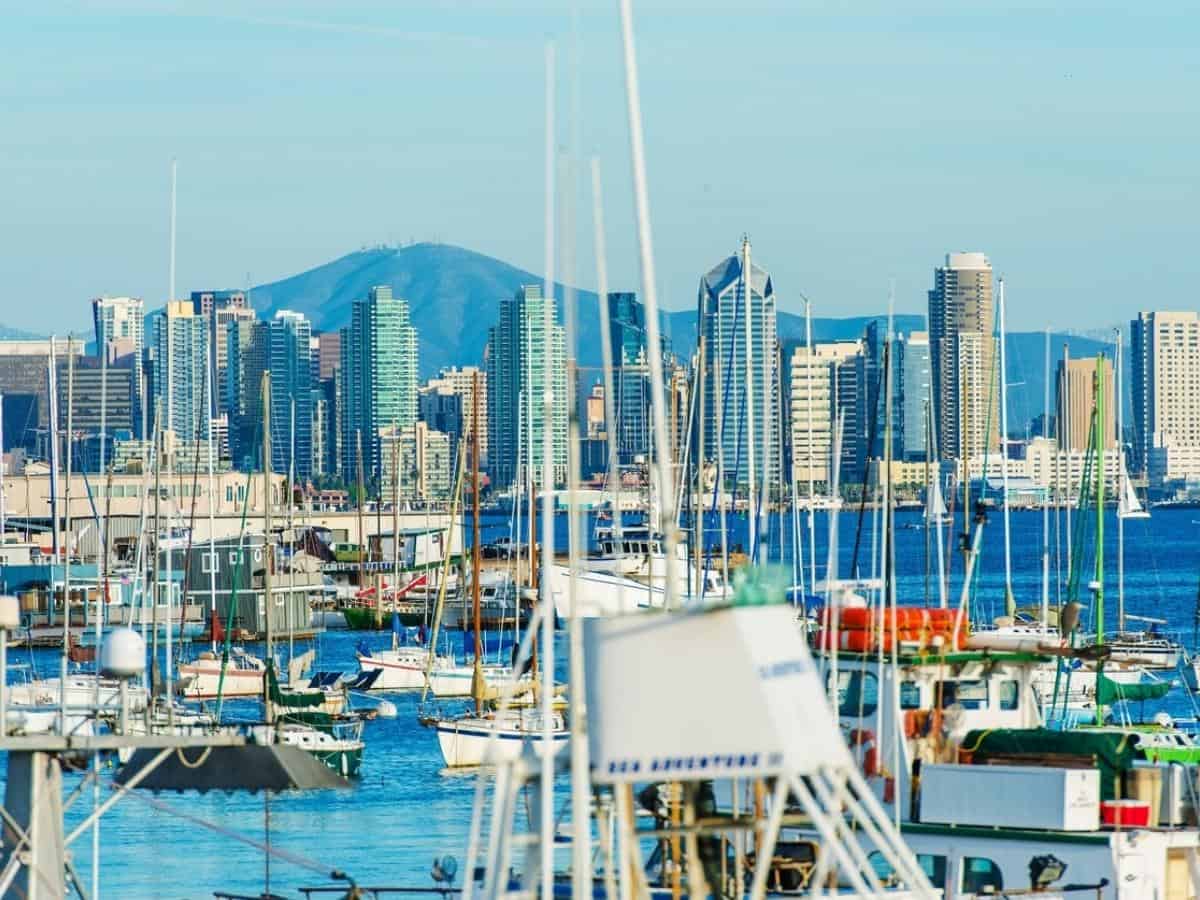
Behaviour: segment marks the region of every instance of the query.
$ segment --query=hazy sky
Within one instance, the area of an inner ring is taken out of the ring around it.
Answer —
[[[1197,146],[1200,141],[1200,15],[1193,2],[1046,2],[1003,6],[963,0],[729,2],[635,1],[660,297],[668,308],[692,305],[699,276],[750,233],[758,260],[773,272],[783,308],[800,311],[802,291],[822,316],[882,312],[892,278],[900,311],[922,311],[933,268],[948,249],[982,249],[1007,278],[1011,327],[1098,327],[1126,319],[1139,308],[1197,306]],[[434,239],[463,245],[542,272],[544,44],[552,36],[559,47],[560,145],[572,151],[570,107],[579,109],[578,155],[599,157],[605,173],[612,287],[637,287],[624,98],[615,2],[580,0],[576,43],[567,2],[302,0],[45,2],[6,6],[0,49],[0,323],[40,331],[88,326],[87,299],[101,293],[133,293],[157,305],[167,294],[169,159],[180,159],[178,291],[266,282],[314,266],[365,244]],[[594,287],[588,197],[582,193],[579,281]]]

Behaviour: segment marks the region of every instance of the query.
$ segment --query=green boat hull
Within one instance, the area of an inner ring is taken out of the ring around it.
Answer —
[[[335,773],[348,778],[358,777],[361,767],[363,751],[361,747],[351,750],[311,751],[314,756]]]
[[[346,607],[341,610],[346,621],[347,628],[351,630],[391,630],[392,610],[384,610],[380,618],[380,624],[376,623],[376,611],[370,608]],[[406,626],[417,626],[422,624],[424,620],[423,612],[411,612],[399,611],[400,623]]]

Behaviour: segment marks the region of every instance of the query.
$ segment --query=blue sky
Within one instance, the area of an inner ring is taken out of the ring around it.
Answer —
[[[948,249],[983,249],[1007,278],[1012,328],[1097,328],[1129,318],[1137,309],[1197,306],[1197,146],[1200,135],[1200,12],[1191,4],[951,2],[730,2],[635,1],[659,290],[665,307],[691,306],[700,274],[751,234],[757,260],[772,270],[783,308],[800,311],[805,293],[821,316],[881,312],[893,279],[899,311],[921,311],[933,268]],[[168,2],[45,2],[6,8],[0,44],[0,324],[42,331],[87,326],[89,296],[130,292],[157,304],[166,296],[169,159],[180,159],[178,291],[266,282],[316,265],[365,244],[435,239],[459,244],[542,271],[543,44],[554,37],[559,51],[560,145],[604,166],[612,287],[636,286],[638,278],[615,1],[579,0],[576,42],[567,2],[366,2]],[[587,194],[580,193],[579,282],[594,287]],[[579,110],[576,145],[569,125],[572,105]]]

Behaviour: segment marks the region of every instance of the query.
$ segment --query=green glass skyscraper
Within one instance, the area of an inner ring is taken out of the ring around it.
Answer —
[[[387,467],[380,451],[380,430],[394,426],[402,430],[417,422],[418,366],[417,333],[410,320],[408,303],[403,299],[394,297],[389,285],[370,288],[367,299],[354,302],[351,327],[342,329],[340,342],[341,364],[339,406],[340,429],[342,434],[340,467],[342,479],[352,483],[357,473],[357,434],[361,433],[364,474],[377,478]]]
[[[535,482],[540,482],[544,455],[545,417],[542,400],[547,389],[552,392],[552,427],[554,480],[556,484],[565,482],[567,469],[567,436],[568,408],[566,352],[563,328],[557,322],[556,300],[544,298],[541,285],[524,285],[513,298],[501,300],[499,320],[490,330],[487,348],[487,393],[489,440],[489,472],[494,487],[508,487],[522,480],[528,464]],[[547,346],[544,319],[546,303],[554,304],[555,323]]]

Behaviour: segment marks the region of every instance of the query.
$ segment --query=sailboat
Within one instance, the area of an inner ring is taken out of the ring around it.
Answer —
[[[544,737],[549,730],[554,752],[566,743],[569,734],[564,717],[557,709],[511,708],[509,703],[522,684],[508,667],[484,667],[480,612],[481,604],[479,456],[478,411],[476,406],[470,443],[472,452],[472,577],[471,582],[475,651],[472,666],[440,671],[429,675],[430,689],[436,691],[439,683],[465,686],[474,701],[474,711],[458,716],[436,715],[422,718],[422,723],[434,729],[446,767],[453,768],[492,764],[519,756],[526,742],[531,742],[539,752],[546,752]],[[478,403],[479,391],[477,383],[473,392],[474,404]],[[550,584],[543,584],[543,592],[551,589]],[[524,685],[532,687],[532,679]]]
[[[402,639],[403,632],[399,614],[392,611],[392,643],[389,649],[372,650],[363,643],[358,646],[355,657],[362,672],[379,671],[379,675],[373,686],[377,690],[416,690],[425,687],[427,669],[431,681],[441,687],[443,673],[449,673],[458,667],[453,656],[437,654],[435,650],[420,643],[404,643]],[[462,694],[469,694],[469,678]],[[442,696],[447,695],[438,692],[435,687],[435,695]]]
[[[1117,513],[1120,518],[1128,520],[1133,519],[1150,519],[1150,512],[1141,504],[1125,466],[1124,458],[1122,453],[1121,468],[1122,466],[1121,476],[1122,488],[1118,503]]]

